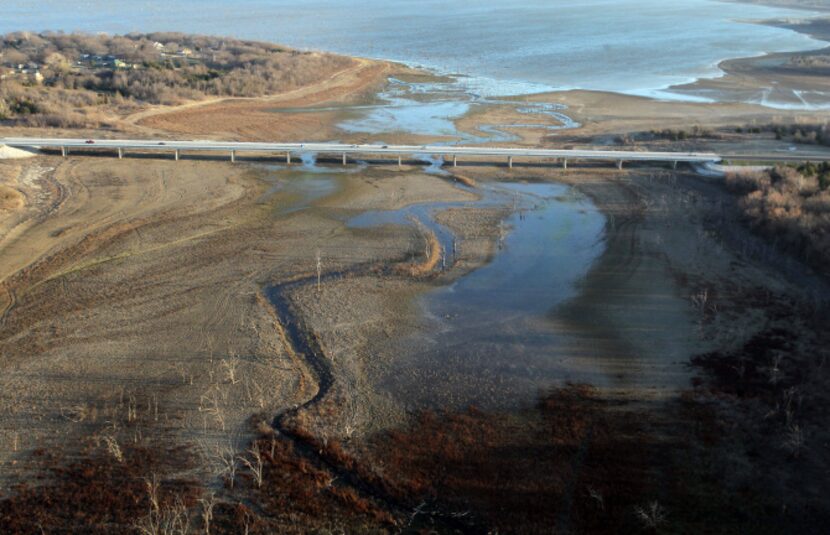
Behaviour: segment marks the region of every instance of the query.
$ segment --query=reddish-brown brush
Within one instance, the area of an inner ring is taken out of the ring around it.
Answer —
[[[650,445],[635,414],[597,397],[596,392],[589,387],[573,386],[548,394],[532,412],[516,413],[484,412],[473,408],[462,412],[422,412],[408,428],[386,432],[372,439],[368,446],[351,453],[338,442],[309,442],[327,462],[348,471],[362,483],[398,506],[414,509],[421,505],[422,516],[413,520],[413,526],[437,526],[517,532],[541,532],[559,526],[594,532],[615,532],[623,528],[636,529],[633,506],[642,502],[649,487],[650,468],[648,464]]]
[[[174,467],[179,469],[188,466],[189,459],[183,450],[168,451],[157,448],[124,446],[123,460],[119,461],[98,449],[77,460],[66,463],[61,457],[41,451],[38,459],[43,464],[42,481],[36,485],[18,485],[10,496],[0,500],[0,525],[3,533],[16,534],[49,532],[102,533],[129,532],[137,521],[149,513],[151,506],[146,482],[155,476],[160,481],[158,496],[160,508],[166,508],[179,501],[186,507],[193,506],[202,491],[192,482],[163,477]]]

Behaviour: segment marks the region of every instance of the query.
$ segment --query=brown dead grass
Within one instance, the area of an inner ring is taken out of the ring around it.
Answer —
[[[472,523],[505,532],[532,533],[571,526],[578,532],[618,532],[632,526],[631,508],[644,497],[649,477],[646,455],[650,447],[641,431],[641,425],[631,413],[614,412],[613,404],[599,398],[591,387],[573,386],[550,393],[540,402],[536,411],[525,415],[493,414],[471,409],[463,413],[423,413],[409,429],[394,431],[380,437],[372,444],[372,466],[380,466],[391,492],[414,502],[425,501],[447,512],[469,512]],[[589,494],[591,489],[603,497],[602,505]]]
[[[233,489],[227,489],[233,501],[249,503],[253,509],[237,510],[225,503],[217,516],[217,533],[239,533],[247,524],[250,533],[302,533],[343,529],[349,532],[381,532],[395,526],[398,520],[381,505],[342,479],[339,473],[318,459],[313,451],[304,451],[304,444],[316,443],[310,434],[299,444],[261,423],[258,427],[259,437],[252,442],[249,451],[258,450],[263,460],[263,482],[259,487],[249,473],[241,472]]]
[[[23,207],[25,203],[25,198],[20,192],[13,188],[0,184],[0,210],[8,210],[10,211],[17,210]]]
[[[575,532],[608,533],[638,530],[633,510],[635,504],[643,503],[651,484],[650,462],[655,460],[653,441],[644,433],[642,416],[602,398],[589,386],[569,386],[546,395],[534,410],[521,413],[484,412],[473,408],[460,412],[421,412],[408,427],[381,433],[360,446],[347,446],[336,440],[322,441],[303,429],[294,427],[293,435],[322,457],[323,461],[346,474],[345,480],[354,480],[401,511],[421,511],[408,520],[409,527],[420,529],[538,533],[571,527]]]
[[[469,187],[473,188],[477,187],[477,182],[473,178],[456,173],[453,173],[453,178],[457,181]]]
[[[395,268],[399,273],[414,277],[423,277],[433,272],[440,262],[443,250],[441,245],[438,239],[432,231],[426,231],[423,238],[426,240],[428,253],[424,258],[422,262],[414,264],[400,264]]]

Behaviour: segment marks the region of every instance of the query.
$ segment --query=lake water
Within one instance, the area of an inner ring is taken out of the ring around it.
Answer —
[[[588,199],[569,186],[549,183],[500,183],[484,186],[484,200],[473,205],[501,204],[514,207],[502,223],[502,238],[492,261],[449,285],[427,293],[420,302],[426,317],[431,319],[427,328],[418,331],[394,349],[393,365],[379,383],[406,407],[466,407],[472,404],[491,409],[526,405],[533,402],[541,389],[568,381],[610,385],[613,381],[594,354],[581,357],[566,347],[570,340],[551,326],[545,317],[561,305],[578,294],[577,284],[604,249],[605,218]],[[434,231],[436,225],[426,212],[448,208],[446,203],[431,203],[396,211],[367,213],[351,221],[353,225],[400,223],[403,217],[415,217]],[[444,243],[443,233],[435,231]]]
[[[529,0],[509,3],[502,0],[300,0],[245,0],[230,2],[222,0],[85,0],[4,0],[0,32],[23,30],[73,30],[117,32],[168,30],[227,35],[278,42],[297,47],[329,50],[347,54],[394,59],[448,73],[465,74],[464,85],[473,92],[486,95],[520,94],[556,89],[580,88],[680,98],[660,91],[670,85],[720,74],[717,65],[721,59],[820,47],[823,43],[791,31],[749,23],[750,19],[810,15],[806,12],[703,0]]]

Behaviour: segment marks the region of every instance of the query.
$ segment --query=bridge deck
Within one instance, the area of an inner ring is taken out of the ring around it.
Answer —
[[[572,150],[439,145],[378,145],[322,143],[274,143],[195,141],[86,139],[40,138],[0,138],[0,144],[21,148],[89,148],[151,151],[162,150],[224,152],[230,153],[239,152],[322,153],[343,154],[379,154],[416,156],[425,155],[504,157],[552,158],[582,160],[679,162],[692,163],[718,162],[722,157],[713,153],[617,151],[611,150]]]

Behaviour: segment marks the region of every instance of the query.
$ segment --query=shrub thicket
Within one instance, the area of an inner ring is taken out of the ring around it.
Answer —
[[[174,104],[207,96],[231,96],[254,97],[277,93],[316,82],[349,63],[347,58],[326,54],[289,50],[272,44],[224,38],[167,33],[135,34],[120,36],[77,34],[20,32],[0,36],[0,73],[4,74],[0,87],[0,120],[35,126],[88,127],[100,126],[104,120],[103,111],[122,111],[146,104]]]
[[[830,164],[806,164],[796,167],[777,167],[767,172],[733,174],[727,177],[727,185],[741,196],[740,205],[753,227],[778,245],[800,256],[807,261],[824,269],[830,264]]]
[[[718,135],[707,129],[702,128],[698,126],[694,126],[688,131],[683,129],[675,130],[670,129],[658,130],[653,130],[649,132],[654,139],[662,139],[672,141],[681,141],[703,139],[714,139],[718,138]]]

